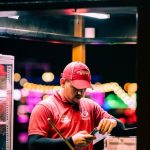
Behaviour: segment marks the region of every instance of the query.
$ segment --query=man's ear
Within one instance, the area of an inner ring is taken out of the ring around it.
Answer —
[[[64,79],[66,78],[61,78],[60,81],[61,88],[62,86],[63,88],[66,80]]]

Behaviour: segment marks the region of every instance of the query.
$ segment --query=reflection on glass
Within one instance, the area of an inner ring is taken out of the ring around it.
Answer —
[[[0,65],[0,98],[5,97],[6,97],[6,91],[7,79],[6,72],[6,68],[4,67],[7,67],[1,64]]]

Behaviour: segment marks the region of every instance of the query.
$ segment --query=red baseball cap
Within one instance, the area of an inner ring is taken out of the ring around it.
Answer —
[[[64,78],[68,80],[70,80],[71,83],[75,88],[80,89],[89,88],[93,87],[91,85],[91,76],[89,68],[83,63],[82,62],[78,62],[74,61],[76,62],[72,62],[67,65],[64,69],[62,75],[61,73],[62,77],[63,78]]]

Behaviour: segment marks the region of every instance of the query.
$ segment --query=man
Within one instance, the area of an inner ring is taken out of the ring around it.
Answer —
[[[123,125],[115,118],[102,109],[97,103],[90,99],[84,97],[86,89],[91,87],[91,76],[89,68],[84,64],[80,62],[70,62],[65,68],[62,73],[60,81],[61,89],[55,93],[51,96],[37,104],[33,110],[30,118],[29,127],[29,150],[51,150],[53,149],[58,150],[62,149],[63,150],[71,149],[84,150],[93,150],[92,140],[96,137],[90,134],[93,129],[97,128],[101,134],[110,133],[114,128],[123,129]],[[52,120],[51,121],[66,139],[70,144],[74,148],[69,148],[64,139],[60,137],[59,133],[49,124],[48,119]]]

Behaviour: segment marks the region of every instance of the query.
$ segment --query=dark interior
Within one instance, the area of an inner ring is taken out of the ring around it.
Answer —
[[[14,55],[15,57],[15,70],[17,71],[21,69],[27,61],[36,63],[41,62],[48,62],[52,71],[56,72],[56,75],[59,76],[63,67],[70,61],[71,61],[72,53],[71,49],[74,44],[79,44],[84,43],[86,46],[86,63],[91,69],[94,75],[100,74],[100,76],[94,76],[97,78],[92,82],[94,83],[98,80],[102,82],[108,82],[113,80],[119,82],[123,85],[124,81],[131,81],[138,82],[139,86],[138,93],[138,106],[137,110],[138,120],[138,141],[137,145],[139,150],[146,149],[149,145],[149,128],[150,124],[148,120],[149,108],[149,100],[150,96],[149,87],[149,82],[150,70],[148,66],[149,62],[149,48],[150,22],[148,21],[150,18],[150,13],[149,2],[145,0],[134,1],[126,0],[128,1],[114,0],[99,0],[95,1],[89,0],[85,1],[81,0],[76,1],[72,0],[68,1],[51,1],[47,0],[43,1],[28,0],[24,1],[11,0],[5,1],[0,0],[0,53]],[[74,36],[74,20],[78,18],[73,13],[78,11],[91,12],[105,12],[110,14],[110,19],[106,20],[100,20],[83,16],[84,24],[84,28],[89,27],[95,28],[95,38],[85,38],[84,35],[85,30],[83,30],[83,37],[78,37]],[[17,145],[14,144],[14,150],[27,150],[27,145],[17,143],[17,137],[15,134],[15,141]],[[20,17],[17,19],[13,19],[9,16],[16,16],[16,15]],[[34,80],[29,77],[29,80],[40,83],[38,79]],[[16,124],[14,129],[17,134],[18,129],[18,125]],[[20,127],[20,128],[27,129],[27,125]],[[58,84],[58,80],[56,80],[54,84]],[[16,110],[18,104],[14,105]],[[24,69],[22,72],[25,75]]]

